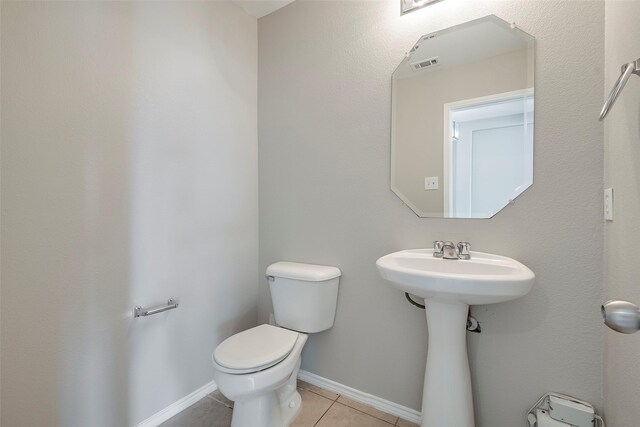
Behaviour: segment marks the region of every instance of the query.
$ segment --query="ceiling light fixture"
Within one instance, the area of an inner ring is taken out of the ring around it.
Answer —
[[[400,0],[401,4],[401,15],[411,12],[440,1],[441,0]]]

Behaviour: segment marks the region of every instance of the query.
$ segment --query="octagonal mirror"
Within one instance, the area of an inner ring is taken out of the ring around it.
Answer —
[[[491,218],[533,184],[534,102],[534,38],[506,21],[492,15],[420,37],[392,75],[391,189],[420,217],[470,218]]]

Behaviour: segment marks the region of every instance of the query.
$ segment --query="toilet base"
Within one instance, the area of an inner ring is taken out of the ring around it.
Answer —
[[[286,383],[277,389],[258,394],[251,395],[244,399],[239,399],[234,402],[234,406],[231,427],[288,427],[301,410],[302,402],[301,397],[297,390],[297,376],[301,362],[299,357],[294,370]]]
[[[245,402],[234,402],[234,406],[231,427],[288,427],[299,413],[301,409],[301,395],[296,391],[287,401],[280,403],[277,397],[277,392],[272,392],[266,393],[260,396],[255,396],[251,399]]]

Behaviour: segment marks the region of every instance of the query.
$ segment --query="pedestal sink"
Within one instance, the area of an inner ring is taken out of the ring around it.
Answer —
[[[533,285],[535,276],[531,270],[517,261],[507,257],[472,251],[470,260],[434,258],[432,249],[417,249],[396,252],[382,257],[376,262],[379,273],[395,287],[425,300],[429,342],[423,394],[421,427],[474,427],[474,416],[469,367],[466,349],[466,324],[469,305],[499,303],[522,297],[528,293]]]

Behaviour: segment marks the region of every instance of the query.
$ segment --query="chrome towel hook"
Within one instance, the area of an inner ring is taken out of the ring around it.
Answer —
[[[640,76],[640,59],[637,60],[622,66],[622,72],[609,95],[609,96],[602,109],[599,119],[601,122],[606,117],[609,111],[614,104],[620,93],[625,86],[628,80],[632,74]]]

